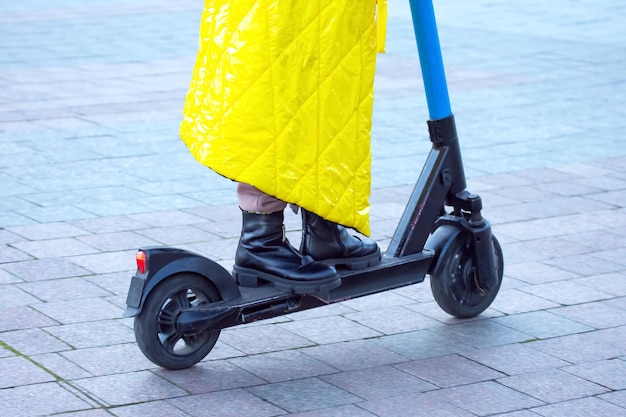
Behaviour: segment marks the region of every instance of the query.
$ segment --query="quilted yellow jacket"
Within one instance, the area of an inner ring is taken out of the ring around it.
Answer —
[[[356,229],[366,235],[370,234],[369,219],[370,167],[371,163],[370,138],[377,35],[375,0],[205,0],[200,29],[200,44],[189,90],[186,97],[180,135],[198,161],[227,178],[252,185],[266,193],[309,210],[327,219]]]

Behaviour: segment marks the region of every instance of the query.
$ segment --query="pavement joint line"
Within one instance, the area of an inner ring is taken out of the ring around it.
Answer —
[[[0,38],[7,53],[0,57],[0,341],[0,387],[0,403],[6,415],[170,415],[229,414],[226,398],[237,398],[238,417],[307,414],[365,416],[406,415],[415,409],[425,415],[625,415],[626,305],[626,154],[626,98],[622,93],[626,75],[626,26],[619,18],[626,13],[626,2],[600,7],[593,0],[449,1],[435,3],[446,73],[470,192],[479,194],[505,256],[505,281],[491,308],[475,319],[460,321],[441,311],[424,283],[360,299],[224,332],[208,358],[189,370],[166,373],[149,362],[136,347],[132,319],[121,318],[136,245],[154,241],[203,253],[231,269],[240,224],[233,185],[196,163],[178,137],[178,128],[198,44],[198,25],[203,5],[195,0],[122,2],[60,0],[52,5],[39,1],[0,5]],[[378,56],[372,132],[372,232],[382,248],[388,245],[430,146],[425,120],[428,116],[407,0],[389,0],[388,53]],[[380,382],[401,368],[417,387],[430,378],[438,383],[426,393],[404,395],[394,381]],[[299,240],[299,221],[289,218],[288,239]],[[324,393],[318,405],[292,387],[314,388],[311,399]],[[369,381],[352,375],[375,375]]]
[[[57,382],[63,381],[63,378],[58,375],[29,356],[12,347],[1,340],[0,341],[0,347],[1,347],[13,353],[17,356],[27,360],[31,363],[47,373],[54,377]]]

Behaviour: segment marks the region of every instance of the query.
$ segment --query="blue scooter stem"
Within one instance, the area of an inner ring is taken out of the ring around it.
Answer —
[[[451,107],[444,68],[434,11],[432,0],[409,0],[420,61],[422,75],[429,112],[429,116],[431,120],[438,120],[443,119],[452,115]]]
[[[454,118],[452,114],[432,0],[409,0],[425,90],[430,119],[428,123],[432,148],[396,231],[389,244],[387,254],[398,257],[414,254],[423,250],[431,232],[433,224],[449,224],[468,231],[473,240],[472,251],[478,277],[477,287],[482,291],[498,287],[498,279],[490,225],[481,215],[482,203],[478,196],[470,194],[466,189],[466,182]],[[442,220],[442,211],[444,204],[453,207],[455,215]],[[468,221],[463,213],[471,213],[471,221]]]

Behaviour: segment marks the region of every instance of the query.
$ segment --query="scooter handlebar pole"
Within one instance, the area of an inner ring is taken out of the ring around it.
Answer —
[[[424,84],[430,119],[435,120],[443,119],[452,115],[450,102],[440,45],[432,0],[409,0],[421,67],[423,82]]]
[[[409,0],[417,45],[430,120],[429,125],[432,141],[436,149],[441,145],[452,149],[449,157],[453,162],[453,185],[449,191],[459,197],[459,191],[465,190],[465,180],[460,152],[450,102],[445,73],[432,0]],[[470,227],[474,241],[474,255],[476,260],[480,287],[484,289],[494,288],[498,283],[495,256],[493,252],[490,226],[488,222],[483,222],[481,217],[481,223]],[[403,249],[398,248],[396,252],[400,253],[410,245],[403,241]],[[471,214],[480,217],[480,209]],[[426,195],[433,190],[428,189]]]

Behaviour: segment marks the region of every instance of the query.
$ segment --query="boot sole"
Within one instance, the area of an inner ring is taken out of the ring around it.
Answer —
[[[344,258],[331,258],[318,261],[330,266],[341,267],[346,269],[353,270],[358,270],[377,265],[380,263],[382,258],[380,250],[377,250],[377,252],[364,256],[360,257]]]
[[[281,291],[290,292],[297,294],[313,294],[322,291],[327,291],[341,286],[341,279],[339,275],[332,276],[326,279],[313,281],[296,281],[273,275],[260,271],[244,267],[234,266],[232,274],[238,285],[245,287],[257,287],[265,284],[269,282],[277,289]]]

